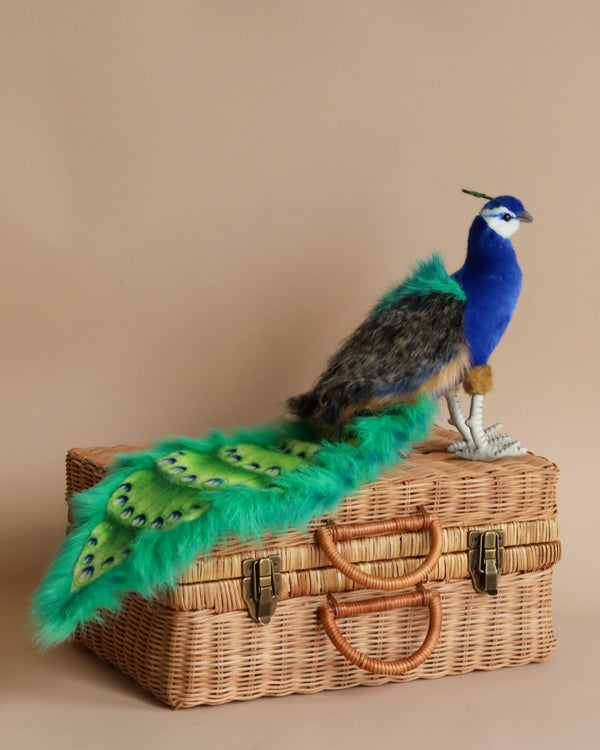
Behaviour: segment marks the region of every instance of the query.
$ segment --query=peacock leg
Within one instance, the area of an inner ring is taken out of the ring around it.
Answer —
[[[447,445],[447,450],[451,452],[459,452],[469,448],[475,449],[476,447],[473,437],[465,419],[456,390],[446,394],[447,402],[450,416],[449,423],[457,428],[464,440],[455,441]],[[499,422],[482,431],[488,436],[489,441],[495,443],[504,442],[509,439],[509,435],[505,433],[493,434],[503,426]]]
[[[454,447],[459,448],[474,447],[473,440],[465,419],[456,390],[453,390],[446,394],[446,399],[450,417],[448,421],[452,426],[455,426],[462,436],[464,440],[454,442],[447,446],[448,450],[453,451]]]
[[[471,398],[471,405],[469,418],[466,423],[471,433],[475,446],[480,450],[485,449],[489,442],[489,439],[484,432],[483,423],[483,404],[484,396],[480,394],[474,394]]]

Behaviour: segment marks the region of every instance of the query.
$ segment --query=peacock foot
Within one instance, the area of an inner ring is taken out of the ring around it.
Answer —
[[[516,457],[524,455],[528,450],[518,441],[512,441],[507,433],[496,433],[503,426],[499,423],[483,429],[483,396],[476,394],[472,397],[470,414],[468,419],[464,418],[455,393],[453,397],[448,398],[448,403],[451,416],[449,422],[459,430],[464,439],[447,444],[447,450],[464,459],[484,461],[493,461],[505,457]]]
[[[528,450],[517,441],[512,441],[507,433],[492,434],[502,425],[495,425],[483,430],[483,434],[478,436],[476,443],[475,436],[471,432],[471,439],[454,441],[446,446],[447,450],[462,458],[470,460],[491,461],[508,456],[515,457],[524,455]],[[465,422],[469,426],[469,419]]]

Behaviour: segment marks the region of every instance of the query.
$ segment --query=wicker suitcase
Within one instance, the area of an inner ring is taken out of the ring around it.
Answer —
[[[78,630],[77,640],[127,675],[160,700],[175,708],[237,700],[447,675],[545,660],[556,647],[551,618],[552,565],[560,559],[556,502],[557,466],[533,454],[484,464],[457,459],[443,448],[454,435],[440,429],[393,473],[344,500],[334,517],[311,524],[307,531],[263,538],[262,548],[233,539],[193,566],[172,591],[151,602],[131,593],[120,613]],[[125,445],[112,448],[72,449],[67,456],[67,497],[100,481],[113,454],[134,449]]]

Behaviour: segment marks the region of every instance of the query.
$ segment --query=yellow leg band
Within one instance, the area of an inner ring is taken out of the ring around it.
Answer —
[[[479,395],[487,395],[493,388],[493,382],[492,369],[490,365],[472,367],[463,380],[463,386],[466,393],[470,395],[478,394]]]

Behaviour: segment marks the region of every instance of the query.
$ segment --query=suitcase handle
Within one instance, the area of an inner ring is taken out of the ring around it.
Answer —
[[[436,514],[427,512],[423,506],[418,506],[420,514],[387,520],[358,524],[337,525],[331,521],[316,530],[316,538],[322,550],[337,569],[350,579],[363,586],[380,590],[398,590],[412,587],[426,579],[438,562],[441,556],[443,536],[440,521]],[[344,558],[337,548],[335,542],[365,536],[415,530],[429,529],[431,537],[430,551],[421,565],[414,570],[395,578],[389,578],[368,574]]]
[[[432,653],[438,642],[442,625],[442,612],[439,592],[435,590],[426,590],[421,584],[418,591],[355,602],[339,603],[330,593],[328,603],[319,607],[318,614],[324,629],[334,647],[350,662],[362,669],[371,673],[391,676],[403,674],[414,669],[423,663]],[[412,655],[396,661],[388,661],[370,657],[350,645],[341,633],[335,621],[340,618],[406,607],[419,607],[426,605],[429,609],[429,627],[423,643]]]

